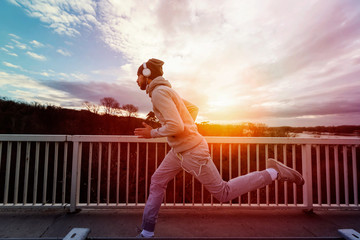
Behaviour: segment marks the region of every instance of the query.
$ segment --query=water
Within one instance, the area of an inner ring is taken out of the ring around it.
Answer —
[[[300,133],[290,133],[290,136],[293,136],[297,138],[312,138],[331,139],[359,139],[360,137],[359,135],[351,134],[346,134],[348,135],[342,134],[344,135],[338,134],[334,135],[336,134],[325,132],[318,133],[312,132],[304,132]]]

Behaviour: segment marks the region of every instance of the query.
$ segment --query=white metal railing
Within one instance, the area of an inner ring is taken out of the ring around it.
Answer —
[[[2,190],[0,194],[3,206],[34,206],[51,205],[53,206],[66,205],[66,179],[68,156],[68,143],[65,136],[35,135],[0,135],[0,190]],[[58,166],[59,156],[59,148],[60,142],[62,145],[62,163],[62,173],[59,172]],[[53,167],[52,178],[48,178],[50,170],[49,167],[49,160]],[[49,155],[50,146],[51,145],[53,156]],[[60,195],[60,198],[56,199],[57,195]],[[47,192],[51,187],[51,192]],[[31,182],[31,188],[28,187]],[[62,186],[59,188],[59,183]],[[52,181],[51,185],[48,185]]]
[[[140,139],[134,136],[36,135],[0,135],[0,202],[0,207],[70,207],[71,212],[78,208],[143,207],[149,192],[150,177],[170,149],[164,139]],[[289,166],[299,170],[305,178],[305,185],[301,187],[276,181],[262,189],[257,189],[227,203],[218,203],[195,178],[182,170],[168,185],[163,206],[221,206],[307,208],[359,208],[359,167],[360,156],[359,149],[360,139],[267,138],[219,137],[206,137],[212,157],[222,177],[226,180],[254,171],[265,169],[265,159],[275,158]]]

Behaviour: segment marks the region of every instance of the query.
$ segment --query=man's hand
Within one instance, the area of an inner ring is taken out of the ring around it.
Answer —
[[[145,128],[136,128],[134,132],[134,134],[140,138],[151,138],[151,131],[153,128],[144,122],[142,123]]]

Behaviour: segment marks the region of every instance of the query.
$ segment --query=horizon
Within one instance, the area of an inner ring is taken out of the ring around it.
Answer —
[[[48,104],[73,109],[82,109],[85,101],[98,104],[102,97],[112,97],[122,104],[132,104],[139,107],[139,114],[144,117],[152,108],[150,98],[137,87],[136,80],[137,67],[152,57],[164,60],[164,76],[181,96],[199,107],[199,116],[196,122],[248,122],[265,124],[272,127],[290,126],[301,127],[358,125],[360,118],[360,82],[357,77],[360,69],[360,3],[355,0],[341,0],[294,2],[273,0],[244,2],[232,1],[217,2],[207,1],[157,1],[145,6],[142,1],[73,1],[59,0],[51,2],[20,0],[0,1],[0,96],[20,101]]]
[[[359,127],[360,129],[360,124],[350,125],[328,125],[306,126],[294,126],[286,125],[270,126],[264,123],[260,122],[252,122],[230,121],[204,121],[198,122],[200,121],[195,121],[196,124],[200,125],[205,124],[210,125],[235,126],[239,126],[248,124],[263,125],[268,128],[288,128],[286,127],[295,128],[312,128],[323,127],[327,128],[336,127]],[[105,110],[100,111],[96,113],[86,108],[66,108],[59,106],[43,104],[41,104],[37,102],[33,102],[29,103],[30,102],[18,101],[13,99],[1,98],[0,96],[0,100],[7,101],[9,101],[20,104],[25,104],[32,107],[40,106],[45,107],[60,107],[61,109],[78,111],[79,112],[83,111],[87,111],[100,116],[106,115]],[[146,120],[146,118],[147,118],[145,114],[141,114],[135,113],[137,114],[130,117]],[[128,116],[123,115],[119,114],[107,114],[114,117],[122,117],[127,118]],[[104,106],[99,106],[100,108],[104,108]]]

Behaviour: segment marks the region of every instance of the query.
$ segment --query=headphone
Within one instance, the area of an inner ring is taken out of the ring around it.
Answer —
[[[144,70],[143,68],[142,73],[145,77],[149,77],[151,75],[151,71],[148,67],[147,69],[146,62],[143,63],[143,66]]]

